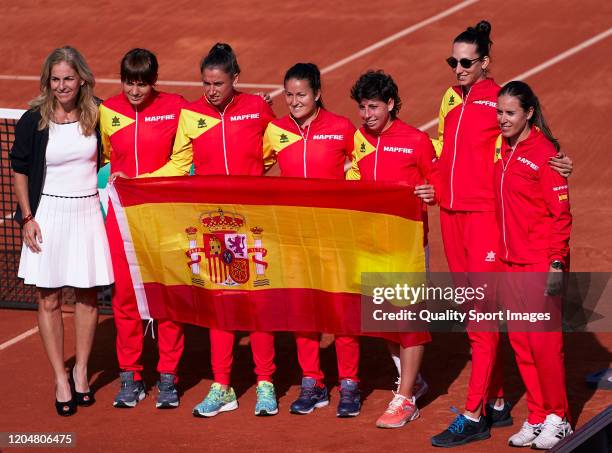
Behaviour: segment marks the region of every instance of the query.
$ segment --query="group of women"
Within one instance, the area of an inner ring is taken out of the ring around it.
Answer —
[[[124,408],[133,407],[146,396],[142,375],[143,329],[112,203],[105,229],[96,192],[96,167],[110,160],[112,178],[186,175],[192,167],[196,175],[262,175],[276,164],[282,176],[313,178],[408,182],[422,201],[425,220],[427,205],[440,204],[443,242],[450,270],[458,275],[479,272],[562,272],[567,269],[570,216],[566,179],[572,168],[571,161],[557,152],[559,148],[543,118],[537,98],[524,82],[512,82],[501,89],[488,75],[490,60],[490,25],[484,21],[456,36],[448,62],[458,82],[443,96],[437,140],[398,119],[401,101],[395,80],[380,70],[362,74],[350,90],[363,124],[357,131],[348,119],[328,111],[323,105],[320,72],[312,63],[298,63],[285,72],[284,85],[288,114],[277,119],[264,97],[236,91],[240,69],[232,48],[218,42],[200,63],[204,95],[194,102],[155,89],[159,65],[153,52],[133,48],[121,61],[122,92],[98,105],[93,95],[94,79],[82,56],[72,47],[57,49],[44,61],[40,94],[18,123],[11,158],[19,207],[16,216],[22,227],[24,243],[18,275],[37,287],[40,333],[55,374],[57,413],[65,416],[95,402],[87,379],[87,364],[97,322],[96,287],[114,283],[113,304],[121,385],[113,405]],[[510,337],[527,391],[529,418],[509,441],[510,445],[549,448],[571,431],[567,418],[561,333],[514,333]],[[499,337],[495,332],[470,332],[472,368],[465,410],[446,430],[431,439],[434,446],[452,446],[490,437],[490,427],[511,425],[510,404],[503,400]],[[416,401],[428,388],[419,371],[429,332],[400,334],[400,345],[389,345],[400,374],[399,385],[386,411],[375,423],[382,428],[397,428],[420,416]],[[230,379],[233,359],[234,332],[210,329],[213,383],[206,397],[192,410],[195,416],[210,417],[239,407]],[[319,333],[295,332],[298,359],[303,375],[299,397],[289,406],[292,413],[307,414],[330,403],[319,359]],[[162,318],[157,321],[159,354],[157,408],[179,407],[177,367],[185,345],[181,324]],[[340,388],[337,416],[358,416],[361,406],[358,371],[359,343],[355,336],[335,336]],[[272,332],[250,332],[250,340],[257,378],[256,416],[279,413],[274,384],[274,337]],[[64,369],[61,287],[76,287],[77,362],[70,374]],[[530,238],[532,225],[540,226]]]

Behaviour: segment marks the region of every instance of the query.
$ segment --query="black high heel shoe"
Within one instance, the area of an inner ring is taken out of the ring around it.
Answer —
[[[77,407],[77,401],[73,396],[70,401],[64,402],[55,401],[55,407],[58,415],[63,416],[70,416],[76,413]]]
[[[83,393],[76,391],[76,387],[73,372],[74,374],[74,368],[70,371],[69,381],[74,397],[75,401],[75,405],[86,407],[93,405],[95,403],[95,399],[92,390]]]

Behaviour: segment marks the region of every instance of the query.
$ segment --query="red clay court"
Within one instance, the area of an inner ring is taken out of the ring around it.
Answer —
[[[396,79],[403,102],[400,118],[433,134],[442,93],[454,81],[444,60],[449,54],[452,39],[467,26],[486,18],[493,25],[492,75],[499,84],[517,78],[526,79],[541,99],[548,122],[576,166],[570,182],[574,222],[571,245],[573,271],[608,272],[612,269],[610,229],[612,224],[610,145],[612,140],[609,118],[612,62],[605,55],[612,55],[612,3],[592,0],[577,2],[543,1],[504,3],[488,0],[390,1],[379,4],[352,1],[324,2],[271,1],[258,4],[241,0],[228,5],[181,1],[159,2],[102,0],[97,2],[62,3],[26,0],[3,4],[0,73],[0,108],[24,108],[37,91],[40,65],[52,48],[69,44],[82,51],[97,77],[96,94],[103,99],[119,92],[118,71],[120,57],[132,47],[147,47],[157,54],[160,64],[160,89],[181,93],[191,101],[201,95],[198,68],[200,59],[217,40],[233,45],[243,71],[239,81],[245,90],[272,92],[277,115],[287,112],[279,92],[285,70],[297,61],[314,61],[323,71],[323,95],[327,108],[359,123],[356,106],[349,96],[350,87],[362,71],[382,68]],[[280,414],[270,418],[254,418],[255,379],[246,337],[237,345],[233,377],[240,404],[239,410],[210,419],[192,418],[190,409],[203,397],[212,381],[207,330],[193,326],[186,329],[186,347],[180,370],[182,403],[177,411],[157,411],[151,394],[134,410],[116,410],[110,405],[118,386],[113,319],[102,316],[89,368],[98,403],[65,420],[54,414],[51,370],[36,333],[17,338],[36,326],[36,312],[4,309],[0,312],[0,383],[3,389],[0,431],[76,432],[78,451],[353,451],[434,451],[428,440],[452,420],[451,405],[462,407],[469,371],[469,347],[465,334],[437,334],[425,354],[423,373],[432,388],[420,405],[421,418],[398,430],[379,430],[373,424],[390,399],[396,372],[381,340],[363,339],[361,372],[365,396],[361,415],[354,419],[336,420],[337,389],[332,390],[331,407],[303,417],[288,414],[288,407],[299,391],[299,376],[292,334],[277,334],[277,391],[280,398]],[[579,427],[611,403],[610,392],[589,390],[584,383],[585,374],[611,366],[612,333],[572,333],[565,336],[568,391],[571,409]],[[506,447],[506,441],[526,416],[524,390],[507,341],[505,345],[506,386],[510,401],[515,402],[514,426],[493,431],[492,439],[453,450],[476,452]],[[446,271],[436,208],[430,210],[432,265],[433,271]],[[335,380],[335,349],[324,343],[321,356],[330,386]],[[145,381],[150,388],[155,384],[153,344],[145,348]],[[71,313],[66,314],[67,365],[74,363]]]

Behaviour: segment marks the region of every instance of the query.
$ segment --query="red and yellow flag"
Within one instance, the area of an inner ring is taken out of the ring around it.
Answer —
[[[405,184],[242,176],[194,176],[190,177],[150,178],[116,181],[110,191],[135,287],[140,314],[144,318],[169,318],[177,321],[228,330],[267,331],[312,331],[348,334],[360,334],[361,272],[424,272],[423,231],[421,204],[413,194],[413,187]]]

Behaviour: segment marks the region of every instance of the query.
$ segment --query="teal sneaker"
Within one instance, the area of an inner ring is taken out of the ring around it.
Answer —
[[[278,407],[274,385],[268,381],[260,381],[257,386],[256,390],[257,398],[255,409],[255,416],[265,416],[276,415],[278,412]]]
[[[234,390],[230,387],[225,391],[221,389],[221,384],[214,382],[211,386],[209,392],[203,401],[194,407],[193,411],[193,415],[197,417],[211,417],[215,416],[221,412],[231,411],[238,408],[238,404]]]

